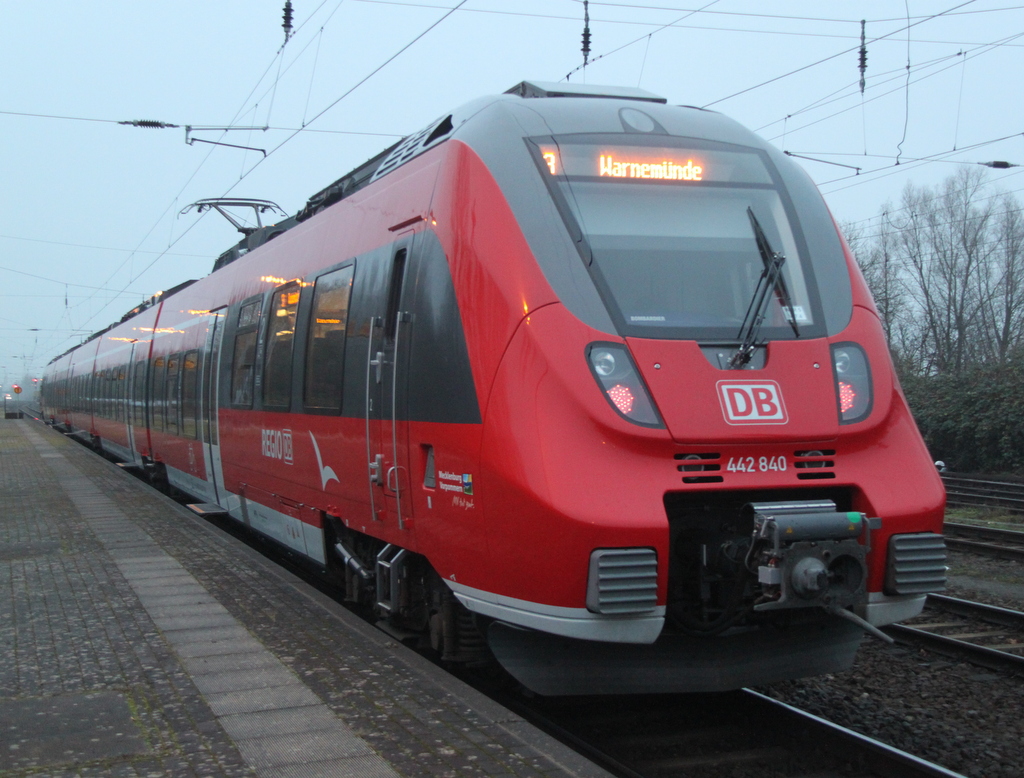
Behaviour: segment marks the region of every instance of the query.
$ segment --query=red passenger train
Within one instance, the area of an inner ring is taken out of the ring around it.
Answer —
[[[48,365],[43,392],[44,413],[59,424],[205,502],[197,509],[222,512],[344,577],[349,598],[371,604],[391,629],[427,638],[446,659],[469,661],[491,654],[527,687],[544,694],[719,690],[848,668],[866,630],[912,616],[944,582],[943,489],[899,389],[871,296],[818,191],[793,161],[718,112],[674,106],[642,90],[525,82],[505,94],[473,101],[392,147],[319,193],[294,218],[254,230],[218,260],[213,273],[154,299]]]

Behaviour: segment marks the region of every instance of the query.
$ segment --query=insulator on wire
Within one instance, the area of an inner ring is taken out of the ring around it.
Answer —
[[[588,0],[584,0],[585,19],[584,20],[584,28],[582,36],[582,43],[583,63],[585,67],[587,65],[591,48],[590,46],[591,34],[589,27],[589,21]]]
[[[867,63],[867,56],[866,45],[865,28],[866,20],[861,20],[861,43],[859,53],[859,63],[860,79],[859,83],[861,95],[865,90],[865,75]]]
[[[118,124],[143,128],[178,128],[179,125],[153,120],[131,120],[129,121],[119,121]]]
[[[293,13],[292,0],[286,0],[283,13],[283,22],[282,26],[285,32],[285,43],[291,37],[293,28]]]

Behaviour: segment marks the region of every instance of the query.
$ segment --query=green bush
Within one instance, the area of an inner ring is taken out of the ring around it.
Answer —
[[[934,459],[945,461],[948,470],[963,472],[1024,474],[1024,364],[975,366],[957,374],[900,377],[911,409]]]

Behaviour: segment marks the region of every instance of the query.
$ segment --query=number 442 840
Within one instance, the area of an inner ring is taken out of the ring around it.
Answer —
[[[726,466],[727,472],[755,473],[753,472],[781,472],[787,470],[787,461],[784,456],[762,457],[741,456],[739,457],[730,457]]]

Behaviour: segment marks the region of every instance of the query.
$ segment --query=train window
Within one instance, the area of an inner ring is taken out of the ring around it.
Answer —
[[[150,407],[151,428],[156,431],[164,431],[165,427],[164,418],[164,381],[166,369],[166,359],[161,355],[153,360],[153,369],[151,373],[151,388],[149,394],[151,400]]]
[[[182,376],[181,405],[182,424],[181,429],[182,436],[192,439],[197,439],[198,385],[197,381],[198,377],[199,352],[195,350],[186,352],[183,358],[181,372]]]
[[[304,404],[307,408],[337,411],[341,409],[342,384],[346,330],[354,267],[349,266],[324,275],[317,279],[314,293],[311,323],[306,349],[306,363],[304,389]]]
[[[118,420],[127,423],[128,419],[127,403],[128,403],[127,387],[128,381],[127,382],[128,365],[121,365],[118,369]]]
[[[166,397],[165,401],[166,431],[173,434],[177,434],[179,430],[178,411],[179,407],[178,396],[178,381],[181,358],[181,354],[175,354],[168,357],[165,384]]]
[[[804,242],[789,199],[766,154],[756,149],[689,142],[673,147],[662,137],[644,145],[639,142],[595,142],[564,139],[537,144],[539,167],[566,219],[582,232],[585,258],[611,314],[617,319],[624,334],[657,338],[736,339],[768,260],[760,253],[750,213],[754,215],[774,253],[786,256],[782,271],[793,305],[786,309],[773,294],[763,326],[763,335],[774,340],[821,333],[820,309]]]
[[[133,423],[136,428],[144,428],[146,424],[145,415],[145,385],[146,361],[141,360],[135,363],[134,370],[134,376],[132,384],[133,390],[133,408],[134,416]]]
[[[238,326],[234,341],[230,394],[232,405],[251,407],[253,399],[254,370],[257,341],[257,329],[261,312],[262,300],[258,299],[242,306],[239,313]]]
[[[93,410],[96,415],[101,417],[106,416],[103,397],[105,386],[105,373],[102,371],[93,374],[93,384],[96,389],[93,405]]]
[[[238,324],[239,329],[258,325],[262,302],[261,300],[256,300],[243,306],[240,310]]]
[[[232,373],[232,404],[250,406],[252,402],[253,374],[253,366],[255,362],[255,354],[257,334],[255,330],[236,335]]]
[[[386,342],[393,343],[397,332],[397,324],[407,252],[404,248],[396,253],[393,260],[385,322],[384,337]]]
[[[300,290],[298,286],[292,285],[280,289],[274,293],[271,305],[269,328],[265,352],[265,361],[263,381],[263,403],[265,407],[287,408],[291,401],[293,341]]]
[[[112,407],[113,375],[111,370],[106,370],[99,387],[99,391],[101,399],[101,415],[108,419],[112,418]]]

